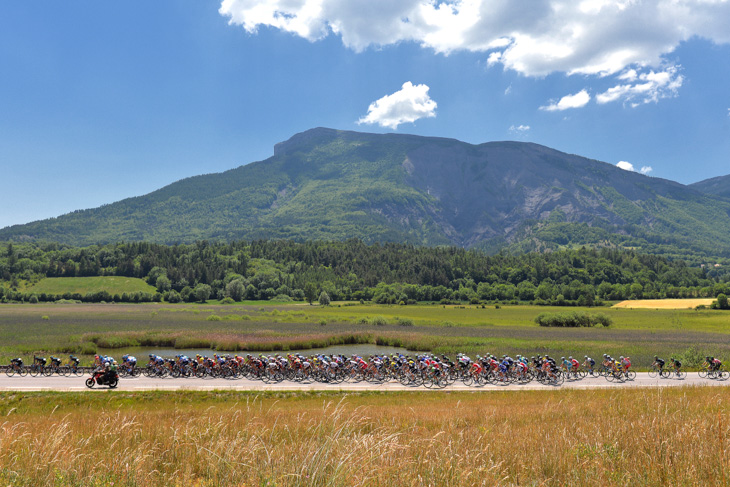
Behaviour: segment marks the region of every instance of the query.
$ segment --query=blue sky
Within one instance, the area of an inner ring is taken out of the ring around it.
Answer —
[[[2,2],[0,15],[0,227],[46,218],[147,193],[184,177],[220,171],[272,156],[274,144],[311,127],[452,137],[474,143],[501,140],[529,141],[644,172],[651,176],[687,183],[730,173],[730,1],[726,0],[575,0],[456,0],[435,2],[428,0],[171,0],[115,2]]]

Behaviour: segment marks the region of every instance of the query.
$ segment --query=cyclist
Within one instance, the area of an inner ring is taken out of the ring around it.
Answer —
[[[663,372],[663,368],[665,365],[665,361],[657,356],[655,354],[654,358],[654,362],[652,366],[657,368],[661,374],[662,370]]]
[[[571,372],[578,372],[578,367],[580,367],[580,362],[572,357],[568,357],[568,360],[570,360],[571,370]]]
[[[712,357],[711,356],[712,361],[713,371],[718,371],[721,369],[722,363],[719,359]]]
[[[588,368],[591,373],[594,371],[595,365],[595,360],[591,358],[586,355],[584,358],[584,363],[583,365]]]
[[[621,364],[622,368],[626,373],[631,366],[630,358],[621,356],[620,358]]]
[[[679,373],[682,365],[681,362],[673,357],[671,357],[670,360],[672,363],[674,367],[674,369],[676,373]]]
[[[561,361],[564,368],[566,372],[570,372],[571,371],[572,365],[570,361],[564,357],[561,357]]]

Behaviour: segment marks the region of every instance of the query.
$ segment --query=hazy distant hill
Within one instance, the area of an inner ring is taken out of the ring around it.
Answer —
[[[127,199],[95,209],[78,211],[56,218],[1,229],[0,239],[44,239],[79,245],[117,241],[146,240],[164,243],[262,238],[319,239],[362,238],[365,242],[394,241],[431,245],[446,244],[495,250],[506,247],[512,250],[533,250],[585,244],[622,245],[656,253],[730,255],[730,202],[676,183],[619,169],[613,165],[567,154],[532,143],[496,142],[474,145],[450,139],[394,134],[370,134],[319,128],[303,132],[276,146],[273,157],[221,173],[188,178],[141,197]]]
[[[713,194],[730,199],[730,175],[727,175],[704,180],[690,185],[689,187],[708,194]]]

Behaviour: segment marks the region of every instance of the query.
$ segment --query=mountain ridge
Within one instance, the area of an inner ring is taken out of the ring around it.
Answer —
[[[396,241],[421,245],[453,245],[486,249],[539,250],[585,244],[639,247],[654,252],[730,255],[730,237],[718,229],[730,224],[730,201],[702,191],[703,186],[685,186],[677,182],[626,171],[607,163],[565,153],[534,143],[507,141],[470,144],[455,139],[404,134],[371,134],[318,127],[295,135],[274,146],[274,156],[225,171],[182,179],[145,195],[129,198],[96,208],[76,211],[59,217],[0,229],[0,240],[44,239],[79,245],[117,241],[146,240],[163,243],[184,243],[199,240],[267,239],[274,238],[339,240],[356,237],[368,242]]]

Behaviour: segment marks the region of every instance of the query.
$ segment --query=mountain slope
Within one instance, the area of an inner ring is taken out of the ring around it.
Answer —
[[[619,169],[615,166],[528,143],[498,142],[474,145],[450,139],[393,134],[369,134],[318,128],[303,132],[276,146],[273,157],[221,173],[188,178],[147,195],[47,220],[0,229],[0,239],[44,239],[83,245],[123,240],[149,240],[163,243],[260,238],[331,239],[359,238],[368,241],[395,241],[429,245],[450,244],[494,250],[508,246],[519,251],[585,244],[625,245],[659,253],[691,253],[730,256],[730,202],[689,189],[680,184]]]
[[[689,185],[692,188],[703,193],[715,195],[730,199],[730,175],[722,176],[708,179]]]

